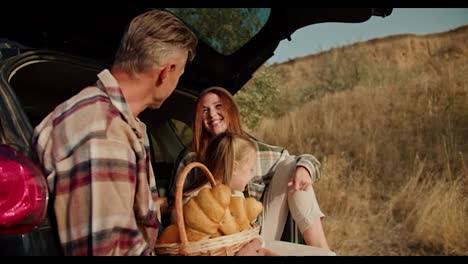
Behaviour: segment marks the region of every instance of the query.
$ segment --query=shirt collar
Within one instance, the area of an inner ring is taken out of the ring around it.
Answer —
[[[98,87],[104,90],[109,97],[112,104],[118,110],[129,125],[130,125],[137,135],[137,136],[141,138],[145,129],[145,125],[136,117],[133,116],[127,103],[123,95],[118,82],[108,69],[103,69],[98,75],[99,79],[97,83]]]

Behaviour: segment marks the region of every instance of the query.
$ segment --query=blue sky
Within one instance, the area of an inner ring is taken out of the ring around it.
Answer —
[[[339,23],[323,23],[309,26],[298,30],[292,34],[291,41],[284,40],[279,44],[274,56],[267,61],[267,64],[280,63],[294,58],[316,53],[336,47],[354,43],[356,42],[393,35],[406,34],[410,33],[420,35],[447,31],[463,25],[468,25],[468,8],[394,8],[392,14],[386,18],[378,17],[373,17],[367,21],[355,24]]]

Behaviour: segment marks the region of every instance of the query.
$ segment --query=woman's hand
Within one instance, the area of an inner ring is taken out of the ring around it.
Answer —
[[[306,191],[312,184],[311,176],[310,175],[307,169],[301,166],[297,166],[295,171],[290,180],[288,183],[288,186],[291,187],[291,192],[294,192],[299,190],[304,191]]]

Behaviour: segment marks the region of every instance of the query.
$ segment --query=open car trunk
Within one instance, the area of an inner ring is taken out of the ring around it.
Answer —
[[[210,86],[224,86],[234,95],[249,80],[254,72],[273,55],[276,48],[281,41],[290,37],[296,30],[309,25],[328,22],[355,23],[365,22],[373,16],[385,17],[391,14],[393,8],[273,8],[167,8],[167,10],[179,16],[200,38],[197,54],[192,64],[187,65],[185,73],[181,78],[179,85],[198,93]],[[123,7],[117,6],[110,11],[106,9],[75,7],[72,12],[55,10],[45,7],[34,9],[2,9],[4,15],[0,17],[0,25],[8,25],[8,27],[0,27],[0,37],[7,37],[32,48],[54,50],[94,59],[106,65],[111,63],[125,28],[132,18],[151,8],[131,5]],[[251,14],[262,13],[264,10],[267,14],[261,22],[254,20],[252,24],[261,23],[254,32],[246,32],[245,21],[251,18]],[[244,33],[248,35],[246,41],[239,44],[238,48],[224,52],[213,47],[213,43],[231,43],[245,37]],[[226,12],[220,15],[216,12]]]
[[[30,140],[34,128],[59,104],[76,94],[88,85],[93,85],[97,79],[97,75],[104,67],[95,62],[83,58],[50,51],[30,51],[4,61],[0,69],[0,101],[1,118],[0,131],[0,143],[16,146],[32,159],[34,158],[30,149]],[[191,115],[186,114],[192,110],[196,96],[187,91],[177,90],[169,97],[161,108],[156,110],[148,109],[141,114],[140,118],[147,126],[151,147],[151,161],[155,172],[157,185],[162,196],[166,192],[171,177],[175,159],[185,146],[179,139],[173,128],[175,120],[186,127],[190,127]],[[0,255],[60,255],[54,223],[49,221],[54,220],[51,200],[49,203],[48,215],[42,224],[26,234],[0,236]]]

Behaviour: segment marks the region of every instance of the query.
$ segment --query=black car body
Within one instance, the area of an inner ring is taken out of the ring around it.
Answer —
[[[109,11],[97,9],[79,9],[58,11],[44,8],[31,10],[19,9],[3,10],[0,20],[0,70],[0,143],[21,148],[29,158],[29,142],[33,128],[60,103],[96,81],[96,74],[111,64],[123,31],[132,18],[149,9],[140,7],[124,7]],[[308,25],[326,22],[358,23],[367,21],[372,16],[384,17],[392,13],[392,8],[281,8],[215,9],[167,9],[181,17],[194,31],[200,39],[195,60],[188,65],[175,91],[159,110],[147,110],[139,116],[147,125],[152,147],[152,160],[160,195],[164,195],[170,180],[175,159],[188,144],[191,136],[191,121],[194,101],[197,95],[204,89],[214,85],[225,87],[234,95],[251,78],[254,72],[272,56],[280,41],[289,38],[295,30]],[[42,222],[28,231],[15,234],[0,235],[0,255],[60,255],[58,241],[54,231],[53,214],[48,214]],[[236,17],[220,21],[218,12],[226,12]],[[244,25],[245,21],[250,21],[251,28]],[[0,225],[0,231],[9,228]]]

